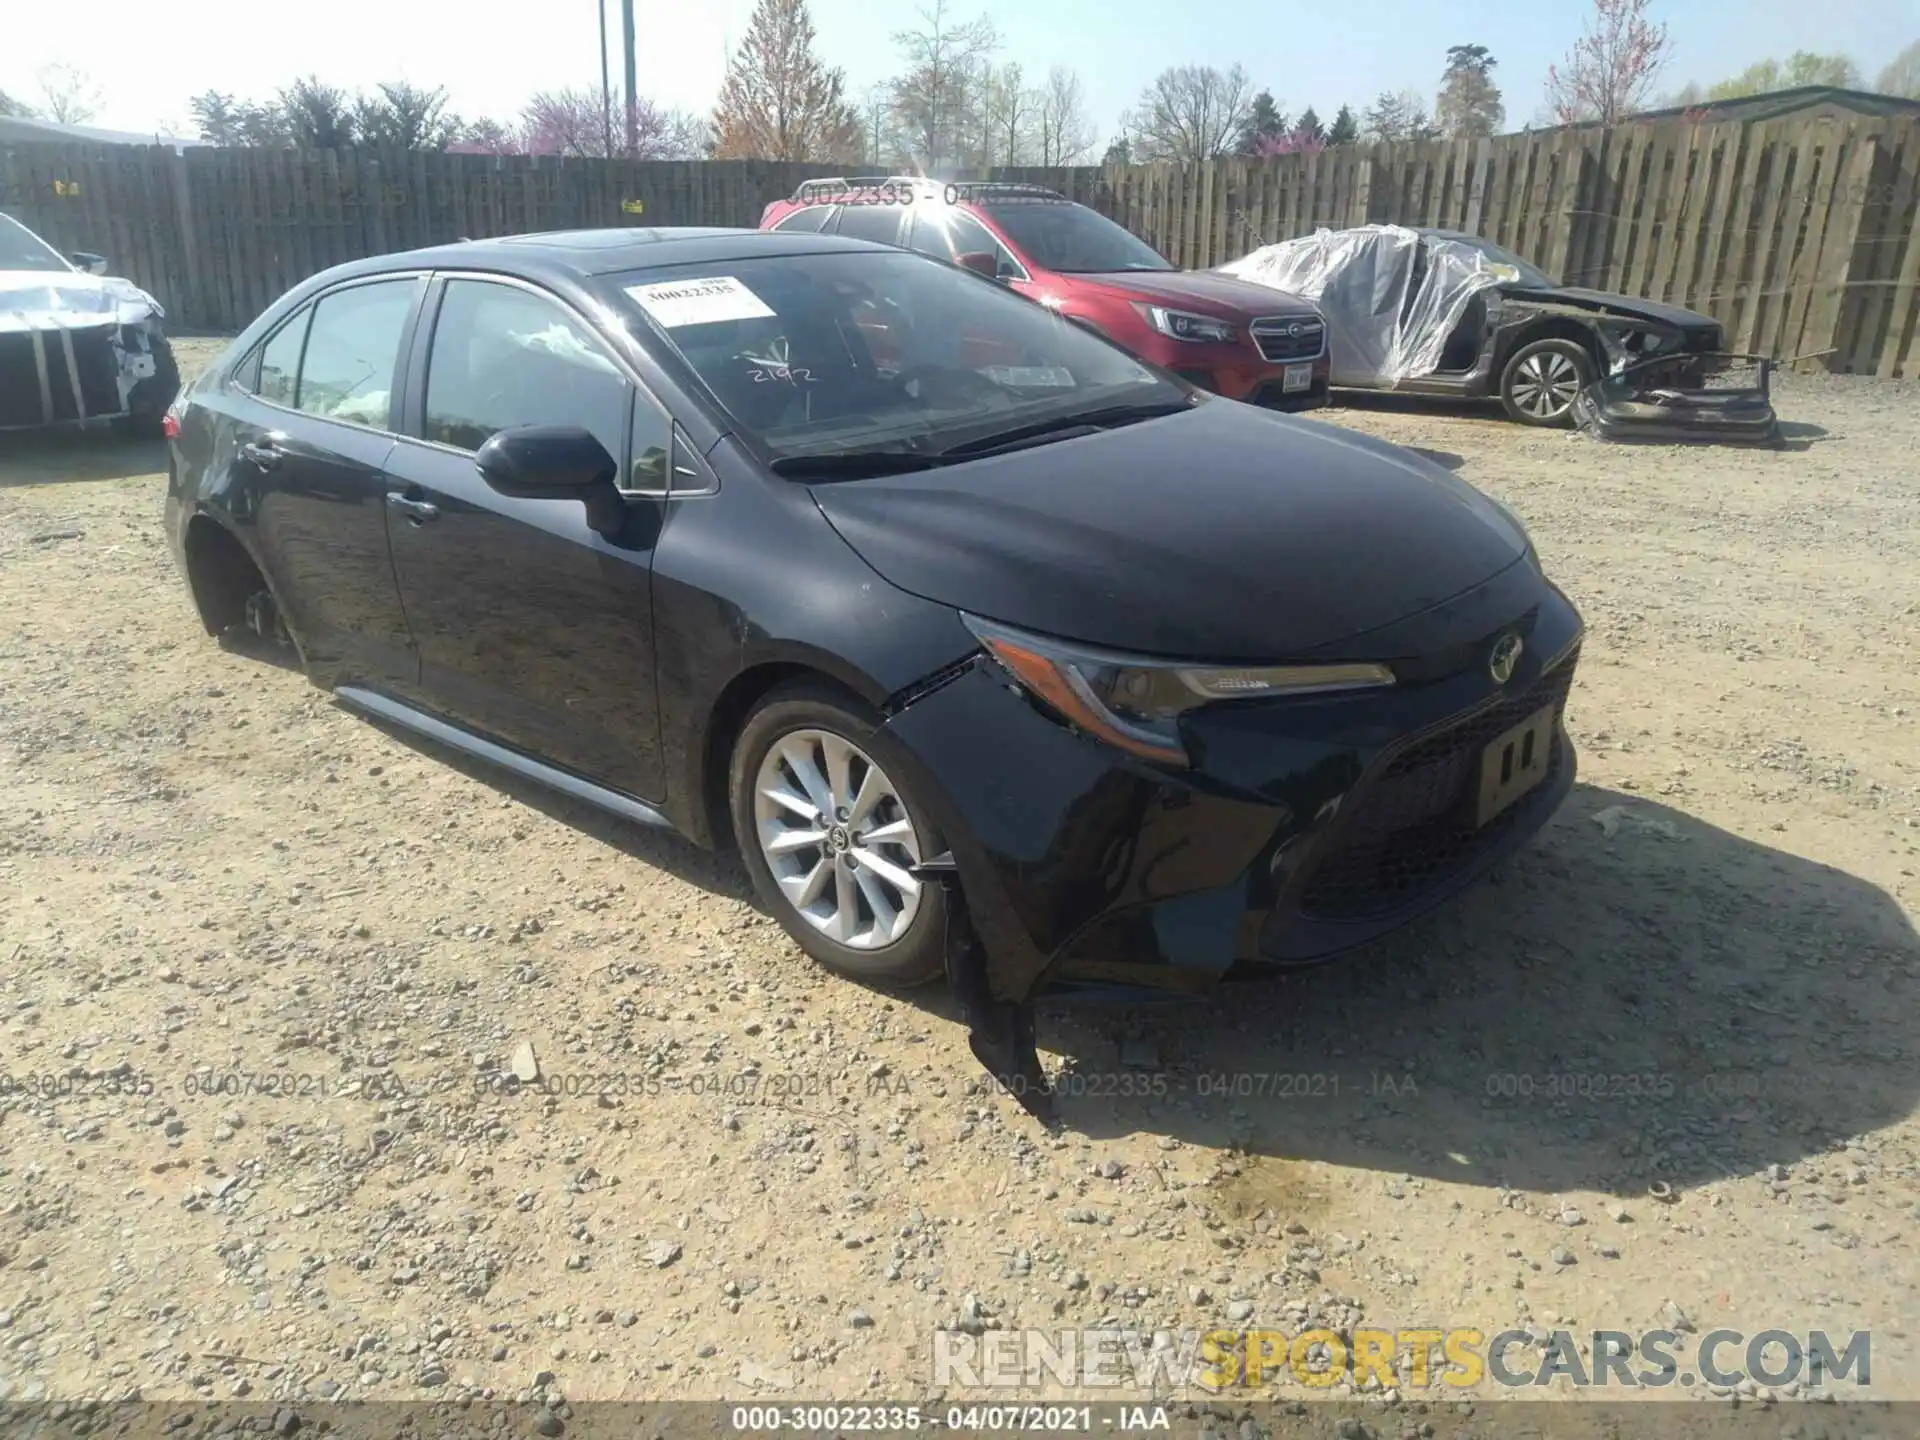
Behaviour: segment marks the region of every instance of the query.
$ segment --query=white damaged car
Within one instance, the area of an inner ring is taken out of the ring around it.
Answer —
[[[82,252],[70,260],[12,217],[0,213],[0,431],[108,423],[125,432],[156,435],[179,389],[179,370],[163,328],[164,312],[158,301],[126,279],[104,275],[106,259]]]

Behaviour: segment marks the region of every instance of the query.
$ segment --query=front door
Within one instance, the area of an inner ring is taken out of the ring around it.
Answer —
[[[424,401],[418,437],[402,437],[387,460],[387,518],[401,596],[421,657],[420,689],[425,702],[458,723],[626,794],[657,801],[663,790],[652,637],[651,564],[665,501],[657,496],[628,499],[624,527],[610,538],[591,529],[580,501],[503,497],[481,479],[472,454],[493,432],[518,425],[578,425],[594,433],[623,466],[622,487],[664,493],[672,426],[664,411],[632,384],[593,330],[555,297],[521,284],[468,277],[444,281],[426,350]]]

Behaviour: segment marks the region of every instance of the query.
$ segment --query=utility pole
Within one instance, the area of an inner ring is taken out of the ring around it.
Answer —
[[[609,70],[609,55],[606,10],[606,0],[596,0],[599,25],[600,67],[602,86],[602,112],[604,139],[604,153],[610,158],[613,153],[613,138]]]
[[[622,0],[622,13],[624,33],[625,125],[626,151],[630,159],[637,149],[637,88],[635,0]]]

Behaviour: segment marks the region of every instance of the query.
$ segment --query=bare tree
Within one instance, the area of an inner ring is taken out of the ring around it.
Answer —
[[[894,119],[893,84],[890,80],[869,85],[862,102],[861,113],[863,137],[861,160],[877,167],[889,166],[900,149]]]
[[[800,161],[857,159],[864,149],[862,117],[845,98],[844,72],[826,65],[814,51],[815,33],[805,0],[757,0],[745,39],[730,58],[714,118],[717,157]]]
[[[1920,99],[1920,40],[1915,40],[1900,51],[1896,57],[1878,74],[1875,87],[1882,93],[1916,99]]]
[[[1230,152],[1240,136],[1252,104],[1251,82],[1239,64],[1224,72],[1210,66],[1186,65],[1165,69],[1143,94],[1128,124],[1135,161],[1184,161],[1212,158]]]
[[[1035,113],[1034,135],[1037,160],[1040,165],[1052,167],[1082,163],[1094,146],[1097,131],[1087,114],[1083,87],[1077,73],[1063,66],[1053,66],[1040,90]]]
[[[1560,124],[1597,120],[1604,125],[1612,125],[1646,106],[1655,80],[1669,57],[1671,46],[1666,25],[1653,23],[1646,15],[1649,0],[1595,0],[1585,30],[1563,63],[1549,68],[1546,92],[1549,107]]]
[[[1473,44],[1450,46],[1437,101],[1435,119],[1439,130],[1453,138],[1483,138],[1495,134],[1505,122],[1505,109],[1499,88],[1491,77],[1497,62],[1486,46]]]
[[[53,63],[41,67],[35,74],[42,93],[44,114],[51,120],[62,125],[83,125],[96,116],[103,99],[102,92],[86,73],[69,64]]]
[[[1035,114],[1040,104],[1040,92],[1025,86],[1022,67],[1015,61],[985,72],[981,89],[985,126],[982,162],[985,166],[1024,164],[1029,157]]]
[[[0,117],[36,118],[37,113],[32,107],[0,90]]]
[[[1000,42],[996,29],[984,15],[962,25],[952,22],[944,0],[933,0],[932,8],[919,11],[924,28],[896,33],[893,38],[907,61],[907,71],[893,82],[894,112],[904,146],[913,159],[929,173],[961,159],[980,132],[976,122],[982,74]]]

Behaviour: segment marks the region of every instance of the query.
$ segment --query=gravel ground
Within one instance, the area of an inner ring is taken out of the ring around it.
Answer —
[[[1786,381],[1786,452],[1614,448],[1470,414],[1367,405],[1324,417],[1424,449],[1516,508],[1592,628],[1569,717],[1583,757],[1579,788],[1537,844],[1429,920],[1341,965],[1195,1008],[1045,1013],[1041,1046],[1064,1088],[1057,1134],[981,1086],[945,997],[890,998],[820,974],[753,905],[736,864],[614,822],[354,719],[294,672],[222,650],[202,634],[161,540],[161,452],[92,437],[0,446],[0,1305],[0,1397],[199,1398],[896,1398],[929,1394],[934,1327],[1377,1324],[1539,1329],[1873,1331],[1873,1394],[1917,1399],[1920,1050],[1920,565],[1920,390],[1867,380]]]

